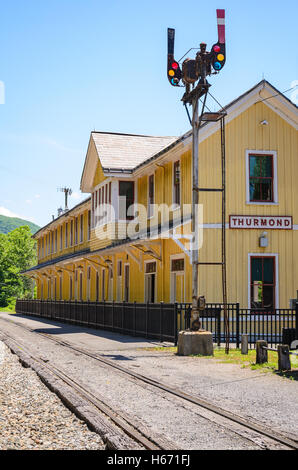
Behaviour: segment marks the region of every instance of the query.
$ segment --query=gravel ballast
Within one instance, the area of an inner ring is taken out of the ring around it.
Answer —
[[[86,424],[81,421],[69,410],[64,406],[58,397],[45,386],[31,369],[22,367],[18,360],[17,356],[13,355],[5,345],[0,340],[0,450],[104,450],[105,446],[100,436],[89,430]]]

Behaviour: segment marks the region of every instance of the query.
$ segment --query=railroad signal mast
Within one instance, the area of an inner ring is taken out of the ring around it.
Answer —
[[[62,187],[57,189],[60,192],[64,192],[65,196],[65,205],[64,212],[67,212],[69,210],[68,207],[68,196],[71,196],[72,192],[72,188]],[[58,210],[59,212],[59,209]]]
[[[186,58],[180,66],[181,61],[176,61],[174,55],[175,30],[168,27],[168,47],[167,76],[171,85],[175,87],[185,87],[185,92],[181,100],[185,106],[188,104],[192,106],[192,119],[190,119],[192,126],[192,175],[193,179],[192,198],[192,231],[193,235],[192,252],[192,307],[191,330],[200,330],[201,326],[200,317],[200,311],[205,309],[205,297],[198,297],[198,266],[202,264],[211,265],[222,265],[223,304],[227,304],[226,278],[225,220],[225,137],[224,118],[226,114],[224,110],[218,113],[204,112],[208,92],[211,85],[207,81],[207,76],[218,74],[224,67],[226,60],[225,23],[225,10],[218,8],[217,13],[218,42],[214,44],[208,53],[206,43],[201,43],[195,59]],[[199,202],[199,191],[220,191],[222,195],[222,257],[221,262],[199,263],[198,250],[199,243],[198,218],[197,210]],[[221,151],[222,173],[222,187],[217,189],[209,188],[199,188],[199,129],[202,122],[220,121],[221,127]],[[199,99],[204,97],[202,111],[199,117]],[[228,328],[226,308],[225,306],[225,324]]]

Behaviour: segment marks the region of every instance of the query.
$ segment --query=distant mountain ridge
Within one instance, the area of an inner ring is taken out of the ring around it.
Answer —
[[[2,215],[0,215],[0,233],[6,234],[19,227],[27,225],[30,229],[32,233],[33,234],[41,228],[37,225],[33,223],[26,220],[14,217],[9,217]]]

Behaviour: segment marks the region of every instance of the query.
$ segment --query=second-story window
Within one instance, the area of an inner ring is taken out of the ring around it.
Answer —
[[[91,236],[91,212],[89,209],[88,214],[88,233],[87,231],[88,240],[90,240]]]
[[[250,202],[274,202],[274,197],[273,192],[274,188],[273,183],[274,176],[273,171],[273,155],[259,155],[249,154],[249,186]]]
[[[68,223],[66,223],[65,226],[65,248],[69,247],[68,246]]]
[[[60,252],[63,248],[63,228],[61,225],[60,230]]]
[[[179,205],[180,205],[180,181],[181,177],[180,170],[180,161],[176,161],[174,164],[173,186],[173,203]]]
[[[128,215],[128,210],[130,206],[134,204],[134,182],[128,181],[119,181],[119,216],[120,220],[122,220],[133,219],[133,215]]]
[[[148,217],[151,217],[153,214],[154,195],[154,176],[153,174],[149,176],[148,183]]]
[[[76,216],[75,221],[75,235],[74,237],[75,243],[76,246],[78,242],[78,219]]]
[[[80,242],[83,242],[84,236],[84,218],[83,213],[80,217]]]
[[[70,225],[70,246],[73,246],[73,220],[71,220]]]

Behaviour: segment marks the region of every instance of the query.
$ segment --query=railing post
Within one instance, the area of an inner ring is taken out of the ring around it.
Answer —
[[[146,333],[146,338],[148,338],[148,317],[149,307],[149,303],[147,300],[146,307],[146,330],[145,335]]]
[[[178,315],[177,308],[177,304],[175,301],[174,306],[174,340],[175,346],[177,346],[178,340]]]
[[[243,355],[247,355],[248,353],[248,334],[242,334],[241,337],[241,354]]]
[[[291,370],[291,365],[289,351],[289,346],[287,345],[279,345],[277,346],[278,356],[278,370],[280,371],[287,370]]]
[[[160,310],[159,308],[160,316],[160,342],[164,341],[163,340],[163,302],[160,302]]]
[[[218,310],[217,319],[217,344],[219,348],[221,344],[221,313],[222,309],[221,308]]]
[[[112,331],[114,331],[114,300],[113,298],[112,305]]]
[[[268,352],[266,348],[268,347],[268,343],[266,341],[262,340],[257,340],[256,343],[256,364],[260,364],[267,363],[268,361]]]
[[[239,316],[240,310],[240,305],[238,302],[236,305],[236,348],[238,349],[240,345],[240,341],[239,326],[240,314]]]

